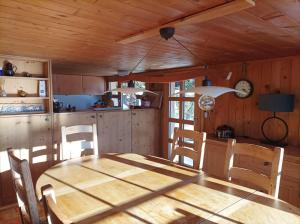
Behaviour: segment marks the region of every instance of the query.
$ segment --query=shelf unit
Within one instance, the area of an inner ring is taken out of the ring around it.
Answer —
[[[0,66],[4,67],[5,62],[8,61],[17,67],[16,75],[12,76],[0,76],[0,90],[4,89],[6,96],[0,98],[0,115],[15,115],[22,114],[20,115],[29,114],[52,114],[53,110],[52,105],[52,85],[51,64],[50,60],[34,58],[22,57],[6,55],[0,55]],[[46,85],[46,96],[39,96],[39,81],[45,81]],[[22,97],[18,96],[18,90],[22,90],[26,92],[28,96]],[[26,77],[22,74],[28,73],[32,76]]]

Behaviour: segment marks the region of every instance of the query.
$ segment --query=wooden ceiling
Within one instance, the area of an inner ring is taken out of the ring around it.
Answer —
[[[224,0],[108,0],[0,0],[0,54],[7,54],[51,58],[54,66],[54,72],[95,74],[100,75],[111,75],[116,74],[117,70],[130,70],[145,54],[152,45],[160,39],[159,35],[143,40],[128,44],[121,44],[116,41],[131,35],[207,9],[230,1]],[[135,71],[140,71],[199,65],[204,63],[213,64],[284,56],[300,54],[300,1],[294,0],[257,0],[255,7],[230,15],[197,24],[183,26],[176,29],[176,37],[199,57],[194,57],[173,40],[166,41],[161,40],[156,47],[145,59]]]

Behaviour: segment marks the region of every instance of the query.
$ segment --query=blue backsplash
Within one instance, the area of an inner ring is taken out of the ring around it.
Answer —
[[[54,95],[54,99],[56,99],[60,102],[63,102],[63,105],[65,109],[68,105],[69,104],[76,107],[76,110],[85,110],[89,108],[90,106],[94,105],[94,103],[100,99],[101,99],[101,96],[82,95]]]

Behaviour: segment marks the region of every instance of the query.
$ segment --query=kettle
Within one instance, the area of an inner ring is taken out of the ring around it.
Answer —
[[[17,71],[17,67],[8,61],[4,61],[3,72],[5,76],[14,76],[16,71]]]

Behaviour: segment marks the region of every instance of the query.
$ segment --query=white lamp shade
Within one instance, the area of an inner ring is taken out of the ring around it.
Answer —
[[[193,87],[186,90],[181,91],[178,93],[194,93],[200,95],[205,95],[210,96],[215,98],[223,94],[230,92],[237,92],[244,93],[244,92],[234,89],[226,87],[214,86],[199,86],[197,87]],[[179,94],[177,93],[173,95],[175,95]]]

